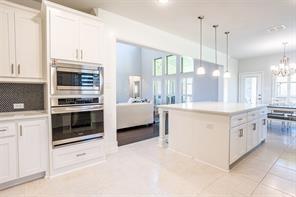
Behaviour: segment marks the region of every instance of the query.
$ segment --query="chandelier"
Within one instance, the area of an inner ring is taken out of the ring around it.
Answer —
[[[284,53],[283,57],[280,61],[280,64],[278,66],[272,65],[271,67],[271,71],[273,76],[284,77],[286,77],[296,73],[296,64],[292,63],[289,62],[289,58],[286,55],[286,47],[288,43],[286,42],[283,43],[284,47]]]

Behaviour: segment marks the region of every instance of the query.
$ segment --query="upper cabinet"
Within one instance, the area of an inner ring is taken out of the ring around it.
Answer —
[[[54,9],[50,9],[50,56],[51,58],[65,61],[82,62],[93,64],[102,64],[102,60],[103,30],[103,23],[98,20],[91,17],[87,17],[75,14],[70,13],[65,11]]]
[[[0,56],[0,76],[5,77],[10,77],[15,75],[15,61],[14,40],[15,42],[14,35],[14,13],[12,9],[6,6],[0,4]]]
[[[30,80],[30,79],[34,80],[43,79],[42,62],[41,29],[41,20],[39,11],[28,9],[23,9],[19,8],[20,6],[16,7],[0,3],[0,75],[1,81],[12,79],[18,81],[23,79]]]

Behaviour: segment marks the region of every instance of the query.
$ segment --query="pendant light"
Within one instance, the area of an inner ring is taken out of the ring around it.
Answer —
[[[204,18],[204,16],[199,16],[198,18],[200,21],[200,64],[198,68],[197,69],[196,74],[199,75],[204,75],[206,73],[205,69],[202,65],[202,21]]]
[[[217,27],[218,29],[219,25],[213,25],[213,27],[215,31],[215,65],[217,68],[213,71],[212,76],[217,77],[221,76],[220,75],[220,72],[219,67],[217,61]]]
[[[225,32],[226,38],[226,71],[224,73],[224,78],[229,78],[231,77],[231,73],[229,71],[229,36],[230,32]]]

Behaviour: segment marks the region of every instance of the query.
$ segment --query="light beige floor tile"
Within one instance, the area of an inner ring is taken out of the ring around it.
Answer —
[[[296,182],[290,181],[286,179],[281,178],[281,177],[270,174],[268,174],[261,183],[265,185],[286,193],[290,195],[296,196]]]
[[[274,165],[272,169],[271,169],[269,173],[280,177],[286,179],[287,179],[291,181],[296,182],[296,171],[294,170],[288,169],[290,168],[283,167],[280,165]]]
[[[210,185],[202,191],[201,195],[232,195],[236,194],[237,195],[241,195],[250,196],[255,189],[258,183],[255,182],[242,176],[227,175],[220,178],[212,184]]]
[[[262,185],[261,183],[256,189],[253,194],[252,197],[291,197],[291,196],[280,191],[270,187]]]

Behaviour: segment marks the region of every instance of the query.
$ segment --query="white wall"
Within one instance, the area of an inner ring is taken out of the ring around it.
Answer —
[[[189,56],[198,59],[199,57],[199,44],[175,35],[162,31],[158,29],[121,16],[105,10],[99,8],[94,10],[99,17],[103,19],[104,22],[116,39],[130,43],[132,43],[151,48],[157,49],[161,51],[165,51],[174,54]],[[233,74],[231,79],[224,80],[224,101],[233,102],[237,102],[237,89],[238,91],[237,82],[237,72],[238,62],[235,58],[230,58],[229,63],[229,71]],[[203,47],[204,55],[204,60],[208,62],[214,63],[215,60],[214,55],[214,49]],[[218,64],[225,65],[226,57],[224,53],[218,51]],[[223,98],[220,94],[218,98]]]
[[[272,76],[270,68],[271,65],[278,65],[281,58],[282,58],[283,54],[279,53],[280,54],[275,54],[267,56],[258,57],[245,59],[240,60],[238,69],[239,73],[258,72],[262,72],[264,76],[263,77],[263,86],[262,84],[263,92],[263,102],[266,103],[271,103],[272,93]],[[290,52],[286,55],[291,58],[291,62],[296,62],[296,51],[292,52]]]
[[[105,24],[105,53],[105,65],[106,69],[105,88],[105,94],[106,114],[108,114],[107,123],[112,124],[106,128],[106,137],[109,141],[109,145],[105,151],[109,152],[116,149],[115,145],[116,143],[116,40],[125,41],[129,43],[134,43],[143,46],[169,52],[169,53],[185,55],[198,59],[199,49],[199,45],[191,41],[160,30],[155,28],[132,20],[107,11],[99,8],[94,10],[98,17],[102,19]],[[224,81],[224,101],[237,101],[237,60],[230,58],[230,64],[229,71],[232,72],[232,78],[227,80],[228,82]],[[210,62],[214,62],[214,50],[204,47],[204,60]],[[218,55],[218,63],[223,65],[225,61],[225,55],[219,52]],[[113,143],[114,147],[110,147]]]
[[[141,47],[136,46],[118,42],[117,45],[117,64],[116,68],[117,78],[116,76],[117,84],[117,103],[123,102],[127,102],[129,98],[129,76],[141,76],[142,74],[142,70],[141,51]]]

